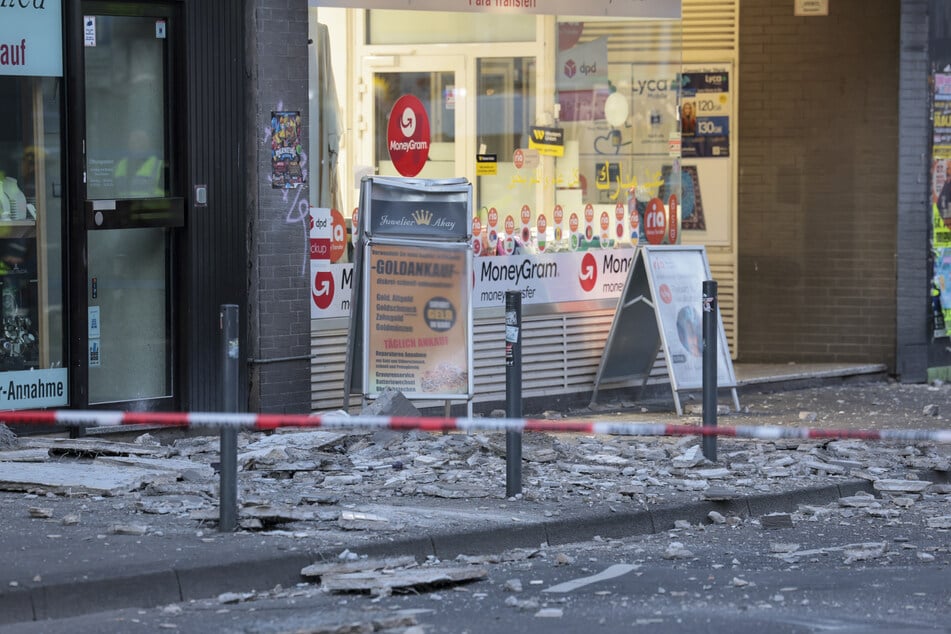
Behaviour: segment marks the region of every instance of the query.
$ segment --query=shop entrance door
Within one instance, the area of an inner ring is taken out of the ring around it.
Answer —
[[[99,2],[82,2],[82,58],[79,89],[85,114],[81,121],[83,149],[82,217],[86,256],[82,282],[85,286],[87,397],[83,405],[120,407],[126,409],[165,409],[173,406],[175,393],[173,312],[176,294],[172,265],[174,258],[174,229],[183,225],[184,216],[178,115],[181,111],[175,81],[182,78],[176,67],[182,27],[176,5]]]
[[[367,131],[363,138],[362,151],[377,175],[401,176],[391,159],[387,139],[388,122],[393,105],[404,95],[412,95],[421,101],[428,115],[430,126],[430,146],[428,159],[416,178],[444,178],[468,177],[466,159],[468,155],[465,113],[466,109],[466,76],[463,56],[370,55],[364,59],[363,81],[368,89],[364,91],[363,126]]]

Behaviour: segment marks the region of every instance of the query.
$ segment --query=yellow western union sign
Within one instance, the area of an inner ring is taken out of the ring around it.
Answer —
[[[560,157],[564,156],[564,130],[560,128],[534,126],[530,128],[529,143],[529,147],[536,150],[541,154],[547,156]]]

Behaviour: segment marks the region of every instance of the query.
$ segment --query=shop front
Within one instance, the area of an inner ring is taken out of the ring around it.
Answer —
[[[195,147],[208,147],[207,139],[222,139],[239,148],[242,140],[226,126],[244,117],[203,97],[186,107],[186,82],[221,57],[185,41],[188,21],[193,39],[220,46],[244,32],[220,20],[209,3],[30,0],[3,4],[0,26],[0,350],[0,409],[65,407],[145,410],[189,407],[189,400],[215,402],[217,387],[206,385],[207,366],[217,363],[213,334],[220,302],[246,303],[246,296],[230,290],[247,287],[243,268],[218,264],[232,247],[211,252],[202,267],[190,268],[191,239],[202,239],[204,225],[227,226],[215,214],[242,207],[221,194],[192,218],[186,234],[186,208],[198,208],[198,195],[186,196],[186,183],[207,183],[209,168],[224,178],[242,170],[226,160],[196,160]],[[240,65],[225,59],[210,86],[226,82],[240,92]],[[204,127],[186,143],[187,118],[202,115],[205,109],[214,109],[214,126]],[[189,288],[199,290],[208,300],[189,301]],[[202,292],[205,277],[222,293]],[[221,268],[237,270],[241,279],[232,285],[233,275],[221,274]],[[182,363],[186,350],[196,362],[189,368]],[[234,242],[244,244],[243,232]]]
[[[702,210],[681,180],[697,173],[681,165],[681,145],[719,147],[727,158],[730,134],[719,125],[719,136],[708,130],[701,144],[693,116],[683,116],[680,2],[588,3],[582,16],[576,3],[555,1],[505,2],[410,2],[404,10],[383,9],[384,3],[310,0],[310,205],[331,211],[331,248],[311,253],[312,300],[313,410],[339,407],[354,275],[351,261],[361,178],[374,175],[442,179],[464,177],[474,185],[471,234],[475,403],[504,400],[504,307],[506,290],[522,292],[523,318],[524,396],[545,397],[590,392],[611,323],[637,244],[680,244],[682,226],[695,227]],[[709,100],[715,110],[728,107],[726,84],[700,88],[723,99]]]
[[[0,410],[63,406],[69,403],[66,333],[64,262],[67,253],[64,248],[63,79],[62,11],[57,3],[27,2],[5,4],[0,25],[0,325]]]

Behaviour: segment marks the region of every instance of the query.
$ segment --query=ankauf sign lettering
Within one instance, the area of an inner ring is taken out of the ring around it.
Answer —
[[[63,75],[62,56],[61,0],[0,0],[0,11],[3,17],[0,21],[0,75],[35,76],[59,76]]]

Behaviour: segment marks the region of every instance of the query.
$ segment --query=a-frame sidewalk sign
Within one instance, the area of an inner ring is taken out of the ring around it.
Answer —
[[[636,249],[626,282],[616,310],[594,385],[591,402],[594,406],[601,388],[638,386],[639,392],[646,384],[662,350],[677,414],[683,415],[680,393],[703,390],[703,332],[702,325],[703,303],[703,281],[712,279],[704,247],[692,245],[643,245]],[[717,389],[729,389],[736,409],[740,407],[736,386],[736,379],[721,314],[717,306]]]

